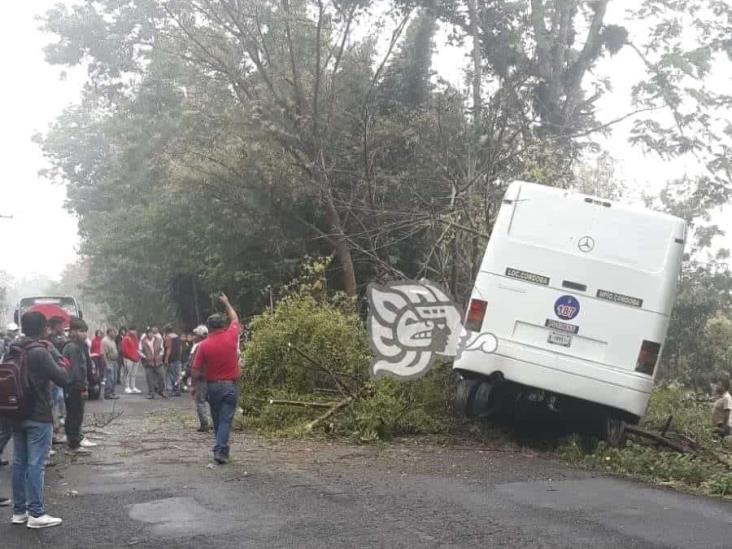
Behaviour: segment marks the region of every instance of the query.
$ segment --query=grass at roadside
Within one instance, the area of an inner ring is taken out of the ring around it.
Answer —
[[[600,471],[694,492],[724,497],[732,499],[732,466],[720,462],[725,460],[732,465],[732,441],[721,441],[713,432],[710,425],[710,403],[696,398],[683,388],[658,387],[653,393],[647,414],[641,426],[649,430],[660,431],[669,416],[673,416],[671,429],[702,444],[707,451],[701,454],[683,454],[630,441],[624,448],[611,448],[601,442],[593,452],[585,452],[576,437],[572,438],[558,450],[562,459],[576,465]]]

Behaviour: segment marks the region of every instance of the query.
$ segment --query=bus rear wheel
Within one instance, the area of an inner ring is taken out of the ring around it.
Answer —
[[[474,403],[475,395],[479,385],[478,380],[468,379],[458,375],[456,382],[456,390],[454,404],[455,413],[460,417],[467,418],[473,417]]]
[[[618,414],[607,413],[602,415],[601,424],[601,437],[609,446],[617,448],[624,447],[626,442],[625,421]]]
[[[472,404],[472,417],[483,418],[488,418],[494,415],[498,411],[499,405],[496,385],[490,381],[481,381],[476,389]]]

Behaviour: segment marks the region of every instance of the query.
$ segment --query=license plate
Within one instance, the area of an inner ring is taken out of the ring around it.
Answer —
[[[554,332],[550,332],[548,338],[548,343],[562,346],[567,347],[571,347],[572,336],[568,334],[564,333]]]

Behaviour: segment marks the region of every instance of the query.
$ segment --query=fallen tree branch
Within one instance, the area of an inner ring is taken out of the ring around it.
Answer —
[[[329,408],[326,412],[311,422],[307,423],[305,427],[307,431],[311,431],[319,424],[332,416],[340,410],[350,404],[354,401],[354,396],[349,396],[344,399],[338,402],[334,405]]]
[[[345,398],[342,400],[333,404],[325,413],[305,425],[306,431],[312,431],[317,425],[331,417],[338,412],[351,404],[363,396],[364,396],[373,388],[368,384],[362,387],[354,394]]]
[[[286,400],[266,399],[266,402],[271,405],[277,405],[294,406],[303,407],[326,408],[331,408],[338,403],[330,402],[316,402],[300,401]]]
[[[667,438],[632,425],[626,425],[625,429],[627,433],[647,439],[681,453],[689,453],[689,449],[681,444],[672,441]]]
[[[354,397],[355,395],[348,386],[339,379],[335,372],[326,366],[316,361],[294,345],[288,342],[288,347],[292,349],[297,353],[314,365],[329,375],[334,383],[344,396]]]

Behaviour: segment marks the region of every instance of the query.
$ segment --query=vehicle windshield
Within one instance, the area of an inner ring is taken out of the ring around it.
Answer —
[[[21,315],[36,306],[55,306],[61,308],[68,316],[79,316],[79,308],[76,299],[72,297],[31,297],[21,299],[19,305],[19,311]]]

